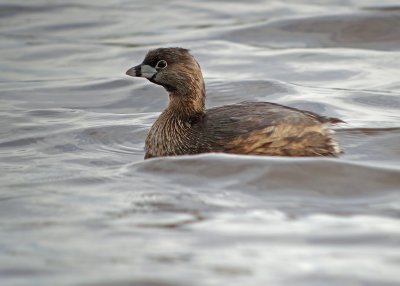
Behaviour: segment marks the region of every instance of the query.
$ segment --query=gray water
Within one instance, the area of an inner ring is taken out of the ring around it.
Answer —
[[[400,2],[341,0],[317,1],[142,1],[121,0],[77,1],[0,1],[0,117],[0,285],[118,285],[172,286],[183,285],[400,285]],[[214,154],[143,160],[146,132],[167,102],[165,90],[142,79],[127,78],[124,74],[127,69],[141,62],[147,50],[161,46],[189,47],[202,66],[206,82],[208,107],[248,100],[268,101],[304,109],[345,120],[336,130],[345,153],[338,158],[278,158]]]

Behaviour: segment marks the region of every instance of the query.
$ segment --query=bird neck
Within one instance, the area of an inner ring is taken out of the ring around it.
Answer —
[[[205,108],[205,87],[204,82],[201,78],[197,83],[193,83],[189,86],[174,90],[169,93],[169,103],[167,109],[169,111],[173,114],[179,117],[191,118],[192,117],[200,114],[204,114]]]

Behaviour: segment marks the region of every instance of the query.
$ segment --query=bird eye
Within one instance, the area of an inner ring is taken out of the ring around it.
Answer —
[[[164,60],[159,60],[156,65],[155,68],[159,68],[162,69],[166,67],[167,66],[167,62]]]

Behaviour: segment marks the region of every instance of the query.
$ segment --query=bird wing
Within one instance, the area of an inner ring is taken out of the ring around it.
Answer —
[[[213,134],[215,151],[221,151],[230,153],[264,155],[309,156],[323,155],[326,156],[334,156],[340,151],[338,145],[332,136],[332,132],[329,128],[329,123],[337,123],[342,121],[338,119],[320,116],[314,113],[271,103],[259,102],[244,102],[236,104],[218,107],[207,110],[205,125],[205,134]]]

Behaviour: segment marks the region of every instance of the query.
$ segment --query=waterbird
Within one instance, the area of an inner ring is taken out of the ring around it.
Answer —
[[[336,157],[341,153],[341,149],[330,125],[342,122],[340,119],[322,116],[312,112],[268,102],[244,102],[205,109],[205,100],[206,94],[205,85],[200,66],[188,49],[177,47],[151,49],[147,54],[142,63],[129,69],[126,74],[133,77],[143,77],[155,84],[163,86],[169,94],[169,103],[152,126],[145,141],[145,159],[156,157],[197,154],[210,152],[255,155],[278,156],[317,156]]]

